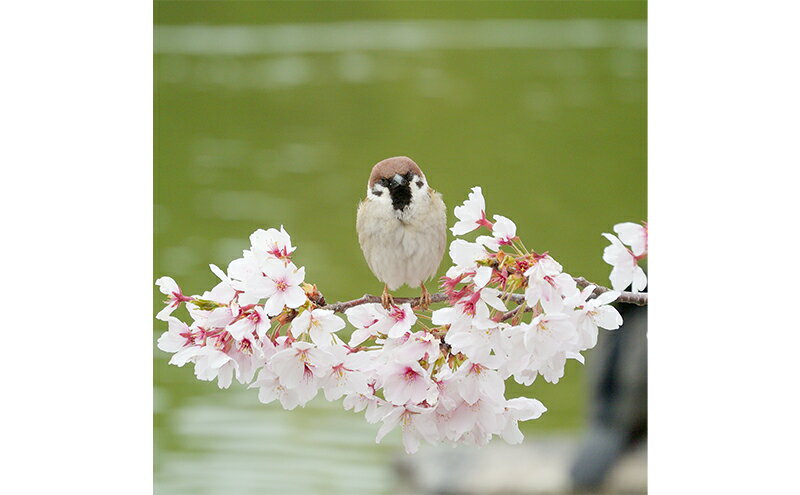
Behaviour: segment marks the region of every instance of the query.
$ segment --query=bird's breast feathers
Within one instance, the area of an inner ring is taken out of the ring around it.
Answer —
[[[440,194],[430,189],[424,194],[418,195],[404,210],[396,210],[386,202],[367,199],[363,200],[359,206],[357,217],[357,227],[359,240],[368,265],[378,279],[384,282],[393,290],[403,284],[416,287],[436,273],[445,249],[446,237],[446,208]]]

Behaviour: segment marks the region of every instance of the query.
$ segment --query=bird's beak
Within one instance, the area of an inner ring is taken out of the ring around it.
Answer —
[[[392,180],[398,186],[403,186],[405,183],[405,178],[399,174],[395,174],[395,175]]]

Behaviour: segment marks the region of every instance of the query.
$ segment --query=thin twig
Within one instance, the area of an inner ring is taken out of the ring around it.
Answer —
[[[622,291],[615,302],[631,304],[639,306],[646,306],[648,303],[648,293],[637,293]],[[596,297],[604,293],[613,290],[596,284],[595,284],[582,277],[573,277],[579,287],[582,289],[590,285],[594,285],[596,286],[593,292],[593,296]]]
[[[366,294],[360,298],[349,301],[339,302],[327,305],[322,308],[336,312],[343,312],[348,309],[359,305],[371,303],[380,303],[382,299],[378,296]],[[648,293],[643,293],[622,292],[616,302],[645,306],[648,301]],[[413,298],[394,298],[394,303],[399,304],[410,303],[412,307],[417,306],[421,303],[421,297],[415,297]],[[442,292],[430,294],[432,304],[447,301],[447,296]],[[596,285],[581,277],[573,277],[580,288],[584,288],[590,285]],[[597,285],[593,291],[592,296],[596,297],[612,289]],[[511,294],[509,300],[519,305],[524,299],[524,294]],[[516,309],[510,311],[503,316],[503,321],[512,317]],[[532,308],[526,308],[527,312]]]

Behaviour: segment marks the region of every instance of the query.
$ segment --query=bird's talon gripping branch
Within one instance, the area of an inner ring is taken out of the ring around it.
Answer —
[[[431,304],[431,296],[424,284],[421,284],[422,290],[421,295],[419,300],[418,309],[423,311],[427,311]]]
[[[384,285],[384,289],[381,298],[381,303],[384,309],[388,310],[394,305],[394,301],[393,296],[389,293],[387,285]]]

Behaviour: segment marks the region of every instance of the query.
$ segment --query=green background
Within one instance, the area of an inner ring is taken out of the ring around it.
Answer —
[[[423,168],[431,185],[444,195],[453,225],[452,208],[464,200],[471,186],[481,185],[486,196],[488,213],[511,217],[528,248],[550,252],[570,273],[606,284],[610,267],[600,259],[606,242],[600,235],[618,222],[646,220],[646,4],[638,2],[423,3],[345,2],[155,2],[154,76],[155,276],[171,275],[189,295],[199,293],[216,283],[207,263],[224,266],[248,247],[248,235],[256,229],[284,225],[298,249],[294,258],[330,301],[350,299],[383,288],[364,264],[355,233],[355,210],[373,163],[392,155],[409,155]],[[155,477],[156,493],[390,493],[395,485],[390,463],[401,449],[397,431],[375,446],[376,426],[320,397],[301,410],[285,412],[277,404],[259,405],[256,392],[235,383],[229,391],[194,379],[191,367],[175,368],[154,345]],[[538,380],[528,389],[510,384],[507,396],[530,395],[543,401],[550,411],[523,428],[528,435],[580,431],[585,411],[585,370],[573,361],[557,386]],[[197,27],[188,41],[181,41],[180,25]],[[233,28],[230,43],[219,42],[219,28]],[[166,325],[154,322],[154,342]],[[549,30],[545,37],[528,36],[538,29]],[[160,308],[161,295],[154,291],[154,310]]]

